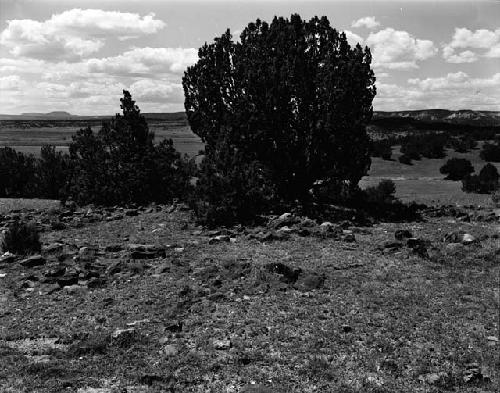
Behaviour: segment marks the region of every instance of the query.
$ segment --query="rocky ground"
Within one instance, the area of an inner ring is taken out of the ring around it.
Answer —
[[[349,221],[323,223],[289,214],[271,218],[263,227],[207,230],[195,225],[192,215],[183,205],[136,208],[19,210],[0,215],[0,225],[6,226],[15,219],[35,221],[42,232],[42,254],[28,257],[0,253],[0,392],[77,392],[81,393],[128,392],[344,392],[496,392],[500,386],[499,333],[500,211],[489,208],[451,206],[426,210],[423,221],[400,224],[386,223],[360,227]]]

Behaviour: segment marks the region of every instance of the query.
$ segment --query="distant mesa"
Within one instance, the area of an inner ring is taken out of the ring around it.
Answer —
[[[49,117],[58,118],[69,117],[73,117],[74,115],[64,111],[51,111],[53,112],[45,113],[23,113],[19,116],[32,117]]]

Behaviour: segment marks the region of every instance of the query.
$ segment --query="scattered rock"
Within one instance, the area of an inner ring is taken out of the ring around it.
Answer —
[[[272,228],[273,229],[278,229],[283,226],[289,226],[289,227],[295,224],[300,222],[300,219],[292,214],[293,213],[283,213],[283,214],[269,222],[268,227]]]
[[[28,268],[45,265],[46,261],[41,255],[34,255],[20,261],[20,264],[24,267]]]
[[[445,383],[448,378],[448,374],[445,372],[440,372],[438,373],[430,373],[423,375],[419,376],[419,380],[425,383],[432,385],[440,385],[445,384]]]
[[[399,229],[401,230],[396,230],[394,235],[396,240],[401,241],[408,238],[413,238],[413,235],[411,231],[404,229]]]
[[[466,365],[466,368],[463,374],[463,381],[466,383],[489,382],[490,380],[489,370],[485,367],[480,367],[478,363],[470,363]]]
[[[213,342],[213,347],[217,350],[227,350],[231,348],[231,344],[232,345],[230,340],[226,338],[227,339],[220,339],[222,340],[214,339]]]
[[[176,345],[174,344],[167,344],[169,345],[165,345],[162,350],[161,353],[166,356],[169,357],[177,355],[179,351]]]
[[[124,213],[127,216],[137,216],[139,214],[137,209],[126,209]]]
[[[8,252],[4,252],[0,257],[0,263],[4,263],[8,264],[14,262],[16,258],[16,255],[12,253]]]
[[[466,233],[462,236],[462,244],[467,245],[474,243],[476,241],[475,237],[470,234]]]
[[[276,392],[276,390],[261,384],[248,384],[244,386],[240,389],[240,393],[272,393]]]
[[[227,235],[218,235],[211,238],[210,238],[208,243],[212,245],[213,244],[215,244],[225,242],[230,242],[230,237]]]
[[[298,268],[293,269],[286,265],[282,263],[270,263],[265,265],[265,269],[268,271],[282,276],[281,281],[288,283],[295,283],[302,272],[302,269]]]
[[[159,257],[163,258],[166,256],[165,249],[152,245],[130,244],[128,248],[132,259],[154,259]]]
[[[113,245],[109,245],[105,247],[105,252],[119,252],[123,250],[123,246],[119,244],[115,244]]]
[[[321,275],[314,273],[307,273],[303,274],[300,274],[294,286],[295,288],[303,291],[307,291],[316,290],[322,288],[326,279],[325,275]]]
[[[44,247],[43,246],[42,253],[45,255],[59,254],[63,252],[63,244],[59,243],[52,243]]]
[[[399,241],[390,241],[390,240],[382,243],[378,248],[379,249],[383,251],[396,251],[402,248],[403,247],[403,243]]]
[[[65,275],[61,277],[57,278],[57,284],[62,288],[64,287],[78,284],[78,280],[79,278],[77,273],[73,272]]]
[[[114,331],[111,335],[112,344],[122,347],[129,347],[132,343],[136,341],[138,337],[138,333],[135,328],[129,328],[125,329],[118,329]]]

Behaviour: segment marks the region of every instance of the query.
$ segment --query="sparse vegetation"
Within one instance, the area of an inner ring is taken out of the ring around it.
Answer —
[[[10,224],[4,232],[1,241],[1,248],[3,252],[9,252],[20,255],[28,255],[40,252],[41,246],[38,229],[34,223],[29,223],[15,220],[12,224]]]

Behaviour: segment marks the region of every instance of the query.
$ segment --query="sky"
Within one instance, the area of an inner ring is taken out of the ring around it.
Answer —
[[[167,112],[182,111],[184,101],[181,81],[184,70],[197,61],[197,49],[206,42],[210,42],[229,28],[236,39],[247,24],[259,18],[270,22],[275,15],[287,17],[298,12],[304,19],[326,15],[336,30],[345,31],[350,43],[371,47],[373,58],[372,66],[377,80],[377,95],[373,103],[374,109],[390,111],[438,108],[449,109],[500,110],[500,1],[330,1],[284,0],[280,1],[162,0],[0,0],[0,113],[11,114],[34,112],[66,111],[77,115],[108,115],[119,112],[119,101],[123,89],[129,90],[143,112]]]

